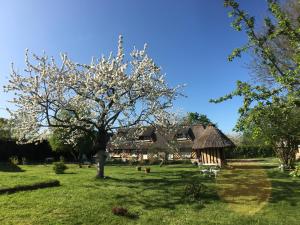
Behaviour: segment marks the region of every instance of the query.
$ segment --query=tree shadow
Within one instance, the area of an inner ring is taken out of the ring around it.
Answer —
[[[174,172],[168,171],[155,172],[153,177],[150,175],[139,177],[133,177],[115,178],[111,177],[107,182],[114,187],[123,188],[128,188],[130,191],[126,193],[117,193],[112,197],[119,202],[137,206],[143,206],[144,209],[150,210],[160,208],[175,209],[177,205],[187,204],[192,205],[197,210],[202,209],[204,205],[192,202],[190,203],[186,201],[184,194],[184,189],[186,185],[192,182],[213,183],[213,180],[202,177],[198,171],[178,171]],[[208,187],[208,190],[202,194],[202,203],[208,204],[211,202],[219,199],[215,189],[216,188]],[[94,185],[99,186],[104,184],[100,182]]]
[[[26,170],[21,169],[19,166],[12,163],[0,163],[0,172],[23,172]]]
[[[285,201],[289,203],[292,206],[297,206],[300,199],[299,197],[300,195],[300,189],[299,191],[300,184],[300,180],[291,178],[288,174],[283,173],[276,171],[270,171],[269,174],[271,178],[272,176],[271,184],[272,182],[272,192],[270,200],[271,203],[276,203],[281,201]]]

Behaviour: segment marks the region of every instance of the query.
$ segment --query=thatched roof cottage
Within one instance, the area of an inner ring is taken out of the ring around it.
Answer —
[[[109,153],[112,158],[120,158],[124,160],[134,158],[139,160],[144,159],[150,159],[154,157],[158,157],[158,153],[167,153],[169,160],[189,159],[198,161],[203,164],[208,165],[221,165],[225,163],[224,147],[225,148],[233,147],[234,145],[228,137],[222,133],[219,129],[212,125],[206,127],[199,125],[184,126],[178,127],[175,131],[167,132],[168,134],[164,135],[159,132],[153,127],[146,127],[133,138],[134,129],[124,129],[120,130],[114,135],[110,144],[109,145]],[[123,140],[117,144],[113,141],[121,137]]]

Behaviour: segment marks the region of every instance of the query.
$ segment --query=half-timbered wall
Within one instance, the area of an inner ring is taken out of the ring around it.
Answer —
[[[207,165],[219,165],[221,166],[224,162],[223,152],[222,149],[212,148],[213,149],[209,149],[197,150],[199,151],[198,155],[199,159],[200,160],[202,164]]]

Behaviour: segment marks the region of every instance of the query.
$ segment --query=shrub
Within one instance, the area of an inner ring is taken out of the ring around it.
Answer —
[[[54,164],[53,169],[56,174],[63,174],[64,172],[67,168],[67,166],[62,162],[57,162],[55,163]]]
[[[205,184],[194,182],[191,183],[186,185],[184,191],[184,196],[183,196],[187,201],[192,202],[196,202],[203,203],[203,198],[207,191],[207,186],[203,185]]]
[[[296,168],[291,172],[290,173],[291,176],[294,177],[300,177],[300,166],[296,166]]]
[[[17,156],[12,156],[9,158],[9,162],[15,165],[18,165],[19,164],[19,160]]]
[[[150,167],[146,167],[145,169],[145,173],[150,173]]]
[[[137,171],[141,171],[141,166],[137,166],[136,169]]]

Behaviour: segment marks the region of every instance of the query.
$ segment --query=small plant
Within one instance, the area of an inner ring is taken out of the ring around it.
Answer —
[[[141,171],[142,166],[141,168],[141,166],[137,166],[136,169],[137,171]]]
[[[187,184],[185,187],[184,192],[184,196],[183,196],[187,201],[192,202],[196,202],[203,203],[203,197],[207,191],[207,186],[201,183],[193,182],[194,183]]]
[[[9,158],[9,162],[15,165],[19,165],[19,160],[17,156],[12,156]]]
[[[112,212],[114,215],[123,216],[127,216],[128,214],[128,210],[126,208],[120,207],[114,207],[112,208]]]
[[[290,173],[291,176],[294,177],[300,177],[300,166],[296,166],[296,168],[291,172]]]
[[[54,164],[53,169],[56,174],[63,174],[64,172],[67,168],[67,166],[62,162],[57,162],[55,163]]]
[[[150,167],[146,167],[145,169],[145,173],[150,173]]]
[[[24,157],[22,157],[21,161],[22,159],[22,165],[26,165],[27,163],[27,159]]]

